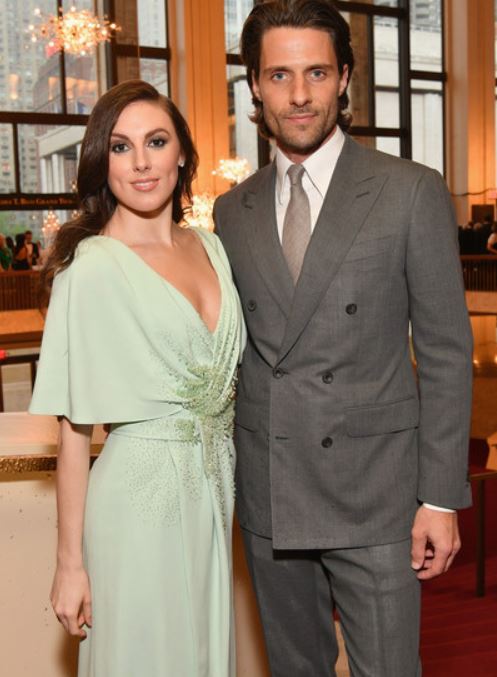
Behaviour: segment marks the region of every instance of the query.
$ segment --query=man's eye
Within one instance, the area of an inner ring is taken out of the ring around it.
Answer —
[[[122,143],[116,143],[111,145],[111,152],[118,154],[125,152],[127,150],[127,146],[126,144],[121,142]]]
[[[167,142],[166,138],[160,137],[154,137],[154,138],[150,140],[149,145],[154,148],[161,148],[165,146]]]
[[[323,70],[319,69],[314,69],[316,70],[311,71],[311,77],[314,79],[321,79],[325,76],[325,72]]]
[[[286,74],[281,72],[277,72],[272,74],[272,80],[277,81],[283,81],[286,76]]]

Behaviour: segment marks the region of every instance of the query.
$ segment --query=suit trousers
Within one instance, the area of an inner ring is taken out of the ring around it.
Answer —
[[[271,539],[262,537],[242,529],[248,565],[256,592],[266,642],[272,677],[334,677],[338,650],[332,614],[335,607],[338,611],[352,677],[420,677],[419,644],[420,612],[420,584],[410,565],[411,539],[391,544],[356,548],[321,550],[273,550]]]

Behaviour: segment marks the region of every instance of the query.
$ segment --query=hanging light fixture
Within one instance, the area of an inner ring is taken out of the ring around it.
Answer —
[[[237,157],[233,158],[225,159],[220,159],[218,167],[211,173],[220,176],[235,185],[241,182],[250,175],[251,171],[250,165],[247,159]]]
[[[41,229],[44,249],[49,249],[52,245],[54,241],[58,231],[60,228],[60,223],[58,218],[56,214],[53,210],[49,210],[46,216],[43,221],[43,225]]]
[[[32,42],[43,40],[47,42],[47,51],[53,53],[61,51],[76,55],[85,55],[92,51],[100,43],[109,41],[122,28],[116,24],[108,20],[106,16],[98,17],[88,10],[78,10],[73,5],[68,12],[64,12],[62,8],[59,9],[59,15],[44,15],[39,8],[34,10],[35,16],[40,19],[41,23],[29,25],[29,30]]]

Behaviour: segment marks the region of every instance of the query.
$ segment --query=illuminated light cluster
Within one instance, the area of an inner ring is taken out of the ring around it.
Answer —
[[[56,214],[53,210],[49,210],[45,218],[44,217],[43,225],[41,229],[43,241],[43,245],[44,249],[49,249],[52,245],[54,241],[55,237],[57,233],[60,228],[60,223],[58,218]]]
[[[188,226],[205,228],[210,231],[214,231],[214,223],[212,217],[213,206],[215,197],[208,193],[204,193],[193,196],[191,211],[185,214],[185,221]]]
[[[249,176],[251,172],[251,168],[249,162],[244,158],[234,157],[236,158],[221,159],[217,169],[213,171],[213,174],[221,177],[232,183],[237,184],[239,183]]]
[[[42,23],[37,25],[31,24],[28,29],[30,33],[32,43],[41,40],[47,41],[47,50],[51,53],[62,51],[72,54],[84,56],[90,52],[99,44],[110,40],[122,28],[105,17],[99,17],[86,10],[77,10],[73,5],[69,12],[64,13],[62,9],[59,10],[59,16],[51,15],[44,16],[39,8],[34,10],[35,16],[41,19]]]

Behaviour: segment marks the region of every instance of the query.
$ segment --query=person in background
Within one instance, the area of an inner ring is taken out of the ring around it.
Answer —
[[[9,270],[11,265],[12,259],[12,253],[6,243],[6,239],[4,235],[0,233],[0,272]]]
[[[17,271],[30,270],[31,268],[28,252],[25,241],[25,233],[18,233],[15,237],[15,246],[12,264],[12,269]]]
[[[7,246],[10,250],[13,256],[15,246],[14,242],[11,236],[7,236],[6,239],[6,244]]]
[[[276,160],[218,199],[214,209],[217,230],[228,253],[244,309],[249,339],[240,370],[236,405],[237,509],[262,619],[273,677],[331,677],[338,650],[331,613],[338,608],[352,677],[419,677],[420,581],[446,572],[460,547],[456,509],[470,505],[471,491],[467,476],[472,374],[471,330],[466,307],[452,203],[442,177],[432,169],[360,145],[345,132],[350,126],[347,89],[354,65],[349,26],[330,0],[270,0],[255,4],[242,30],[241,50],[255,109],[252,118],[262,134],[275,140]],[[409,348],[410,324],[417,363],[417,379],[413,371]]]
[[[28,259],[30,263],[30,267],[37,265],[40,254],[39,249],[38,243],[33,242],[33,235],[31,230],[27,230],[25,233],[25,242],[28,254]]]
[[[487,244],[487,250],[492,254],[497,254],[497,223],[493,222],[491,229],[491,233],[488,239]]]

